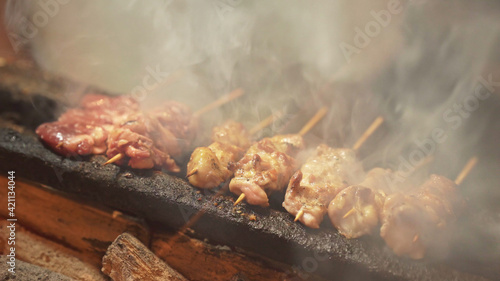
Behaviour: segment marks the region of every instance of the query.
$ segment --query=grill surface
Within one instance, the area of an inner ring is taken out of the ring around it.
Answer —
[[[20,132],[6,127],[0,128],[0,172],[15,170],[18,176],[84,197],[128,213],[142,217],[153,224],[171,228],[178,228],[184,225],[192,215],[203,209],[206,213],[192,227],[196,236],[210,239],[214,242],[227,245],[295,266],[328,279],[357,280],[484,280],[480,277],[455,270],[447,266],[423,261],[413,261],[396,257],[376,238],[347,240],[331,228],[312,230],[293,222],[293,218],[285,212],[279,210],[256,208],[243,204],[233,208],[234,198],[226,195],[216,197],[213,193],[204,194],[191,187],[186,181],[177,177],[156,171],[136,171],[111,165],[103,167],[104,156],[95,156],[78,159],[69,159],[58,156],[42,145],[32,131],[38,123],[54,119],[54,109],[57,103],[65,103],[59,98],[70,82],[16,69],[1,68],[0,73],[0,109],[4,112],[3,117],[11,120],[27,130]],[[4,114],[17,111],[24,116]],[[256,221],[249,220],[249,215],[256,215]],[[84,92],[90,89],[80,88]]]

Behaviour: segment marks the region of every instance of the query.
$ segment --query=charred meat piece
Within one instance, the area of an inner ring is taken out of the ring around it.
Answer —
[[[164,168],[169,171],[175,172],[179,172],[180,170],[173,159],[170,156],[167,151],[159,149],[148,135],[150,119],[143,116],[137,116],[137,120],[129,121],[114,129],[109,135],[107,143],[108,145],[107,156],[111,158],[119,154],[126,156],[114,163],[121,164],[125,164],[125,163],[131,167],[137,169]]]
[[[212,139],[213,143],[207,147],[200,147],[194,150],[187,166],[188,176],[189,182],[194,186],[201,188],[215,188],[232,177],[234,171],[233,166],[241,157],[243,153],[250,145],[249,137],[244,126],[240,123],[230,120],[221,125],[223,126],[214,127],[212,134]]]
[[[202,188],[214,188],[226,181],[232,176],[233,172],[231,165],[239,159],[244,150],[233,145],[216,142],[207,147],[198,147],[192,154],[187,167],[188,172],[193,171],[188,176],[189,182],[194,186]]]
[[[361,165],[357,159],[353,150],[349,149],[336,149],[323,145],[319,145],[316,150],[315,155],[309,158],[299,171],[294,174],[289,183],[285,196],[283,207],[291,214],[295,216],[301,211],[304,214],[298,219],[305,225],[312,228],[318,228],[324,217],[327,212],[328,205],[333,198],[342,190],[351,184],[356,183],[363,172]]]
[[[80,123],[66,123],[57,121],[55,122],[42,124],[37,128],[36,132],[45,144],[52,148],[56,153],[66,156],[77,155],[100,154],[104,153],[106,150],[106,140],[109,133],[102,126],[88,125]]]
[[[458,193],[455,184],[450,180],[443,176],[431,175],[429,179],[417,189],[413,192],[406,194],[398,192],[387,197],[384,204],[382,212],[382,225],[380,234],[390,248],[399,256],[407,256],[414,259],[419,259],[424,257],[429,250],[440,252],[446,251],[449,233],[456,219],[464,205],[464,201]]]
[[[155,120],[156,124],[152,124],[153,128],[148,132],[152,133],[161,131],[158,137],[153,135],[152,137],[155,141],[155,143],[159,143],[162,138],[167,137],[161,135],[167,132],[177,141],[178,151],[175,151],[169,148],[169,154],[176,157],[190,148],[192,142],[196,136],[198,129],[198,120],[187,105],[174,101],[167,101],[160,106],[155,108],[147,113],[151,120]],[[162,129],[157,131],[156,129]]]
[[[110,158],[120,154],[122,159],[118,160],[118,164],[125,163],[136,169],[163,168],[178,173],[179,168],[171,157],[179,156],[188,147],[195,136],[197,128],[197,122],[190,110],[186,105],[171,101],[146,113],[140,111],[138,102],[128,96],[112,97],[90,94],[82,98],[79,107],[67,111],[55,122],[43,124],[37,129],[37,133],[43,141],[55,151],[65,156],[74,155],[101,154],[105,152]]]
[[[110,159],[119,154],[126,156],[126,159],[115,162],[121,164],[125,163],[134,168],[138,169],[163,168],[172,172],[179,172],[180,169],[171,157],[178,157],[187,149],[195,137],[197,128],[197,122],[190,110],[187,106],[177,102],[169,101],[149,112],[132,114],[128,116],[128,121],[114,128],[108,139],[108,149],[106,154]]]
[[[238,195],[244,193],[248,203],[253,205],[268,206],[268,195],[274,192],[283,190],[286,186],[296,167],[295,159],[293,158],[299,150],[303,149],[304,145],[301,135],[280,135],[272,138],[265,138],[250,147],[243,158],[237,164],[235,175],[229,185],[230,191]]]
[[[214,127],[212,131],[212,141],[236,146],[246,150],[251,144],[250,140],[250,136],[248,134],[244,125],[238,122],[232,120],[228,120],[221,126]]]
[[[132,99],[127,97],[109,97],[101,95],[89,94],[82,99],[79,108],[70,109],[60,116],[59,120],[51,123],[45,123],[39,126],[36,131],[44,143],[50,147],[56,152],[65,156],[76,155],[101,154],[106,151],[106,140],[110,131],[117,125],[124,121],[130,114],[138,111],[138,103]]]
[[[368,172],[363,182],[349,187],[341,191],[331,202],[328,208],[328,214],[333,225],[338,229],[340,233],[348,238],[356,238],[367,234],[371,234],[375,228],[379,225],[380,213],[382,209],[386,195],[393,193],[394,186],[392,180],[393,172],[388,169],[374,168]]]

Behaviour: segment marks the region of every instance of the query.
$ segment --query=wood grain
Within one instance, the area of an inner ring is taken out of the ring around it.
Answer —
[[[64,193],[21,181],[16,178],[16,204],[15,215],[19,222],[34,232],[51,239],[57,241],[66,246],[85,253],[94,258],[95,262],[100,262],[108,247],[118,235],[124,232],[129,232],[139,238],[143,243],[148,244],[150,236],[149,230],[145,223],[132,217],[126,216],[118,212],[99,208],[68,198]],[[0,202],[7,202],[7,188],[0,188]],[[0,207],[0,216],[7,217],[8,209]],[[2,176],[0,180],[0,186],[7,186],[7,178]]]
[[[189,281],[156,256],[136,238],[128,233],[124,233],[117,238],[111,245],[103,258],[102,272],[103,272],[115,281],[131,281],[135,280],[148,281]]]

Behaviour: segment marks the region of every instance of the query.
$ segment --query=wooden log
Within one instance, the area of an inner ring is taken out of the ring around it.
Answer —
[[[229,280],[227,281],[250,281],[247,276],[241,273],[239,273],[235,275]]]
[[[115,281],[130,281],[134,280],[149,281],[157,280],[170,281],[187,281],[187,279],[173,269],[156,256],[135,237],[128,233],[124,233],[117,237],[108,249],[102,263],[102,271]],[[196,270],[193,264],[192,270]]]
[[[284,280],[287,278],[286,270],[286,266],[282,265],[283,271],[270,266],[268,264],[233,251],[229,247],[215,246],[211,245],[199,240],[183,235],[179,236],[173,233],[161,232],[153,233],[151,249],[158,256],[176,269],[190,280],[197,281],[225,281],[229,280],[238,274],[244,274],[251,280],[267,281]],[[296,275],[293,280],[302,280]],[[194,264],[196,269],[192,270]]]
[[[15,249],[16,259],[21,260],[36,265],[81,281],[104,281],[108,279],[99,271],[99,266],[91,261],[83,254],[77,251],[65,247],[30,232],[16,222],[16,240]],[[7,237],[9,237],[10,230],[6,227],[9,223],[5,219],[0,217],[0,254],[7,254],[11,246],[8,243]]]
[[[94,207],[69,198],[63,193],[42,186],[29,183],[16,179],[16,207],[15,211],[16,217],[24,226],[35,232],[53,240],[61,242],[70,247],[86,253],[94,258],[94,263],[100,263],[108,247],[117,236],[126,231],[131,233],[137,237],[144,243],[148,244],[150,236],[148,228],[145,223],[139,220],[115,211]],[[7,202],[7,188],[0,188],[0,202]],[[7,186],[7,180],[6,176],[0,176],[0,186]],[[8,217],[7,208],[0,208],[0,216]]]
[[[32,280],[55,281],[70,281],[75,280],[59,273],[57,273],[48,269],[34,265],[33,264],[17,260],[16,263],[15,275],[14,275],[6,270],[0,270],[0,280]],[[1,268],[6,264],[8,260],[8,256],[0,256],[0,260]]]

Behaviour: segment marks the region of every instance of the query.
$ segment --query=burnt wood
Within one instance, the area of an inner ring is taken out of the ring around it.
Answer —
[[[0,128],[0,173],[15,169],[17,177],[21,177],[60,189],[145,219],[153,225],[176,229],[181,227],[196,213],[201,210],[205,212],[201,219],[192,225],[194,236],[206,238],[214,242],[262,256],[297,267],[306,276],[319,275],[327,279],[344,280],[484,280],[482,277],[459,271],[444,265],[426,261],[414,261],[396,257],[378,238],[357,239],[347,240],[331,227],[327,227],[317,230],[308,229],[298,223],[294,223],[291,216],[275,205],[275,209],[266,209],[240,204],[237,208],[233,207],[234,198],[226,195],[216,196],[211,192],[202,192],[190,186],[184,179],[157,171],[136,171],[111,165],[101,166],[106,161],[104,156],[65,158],[57,155],[43,145],[32,132],[21,133],[10,128]],[[8,84],[1,74],[9,70],[0,69],[0,84],[7,85],[2,87],[0,95],[17,95],[21,92],[25,95],[39,96],[44,102],[45,109],[36,112],[54,111],[60,101],[51,97],[57,96],[57,91],[64,91],[68,86],[54,86],[51,78],[45,77],[39,78],[28,75],[26,80],[43,85],[52,85],[50,96],[33,89],[32,93],[17,89],[23,85],[22,77],[14,76],[20,81]],[[34,120],[19,119],[17,124],[33,129],[37,123],[48,120],[54,117],[45,115]],[[29,106],[25,103],[20,110],[28,110]],[[33,98],[27,98],[19,103],[30,102]]]
[[[123,233],[117,237],[113,243],[109,247],[103,259],[103,263],[102,272],[115,281],[141,280],[146,281],[189,281],[155,255],[140,241],[132,235],[128,233]]]

